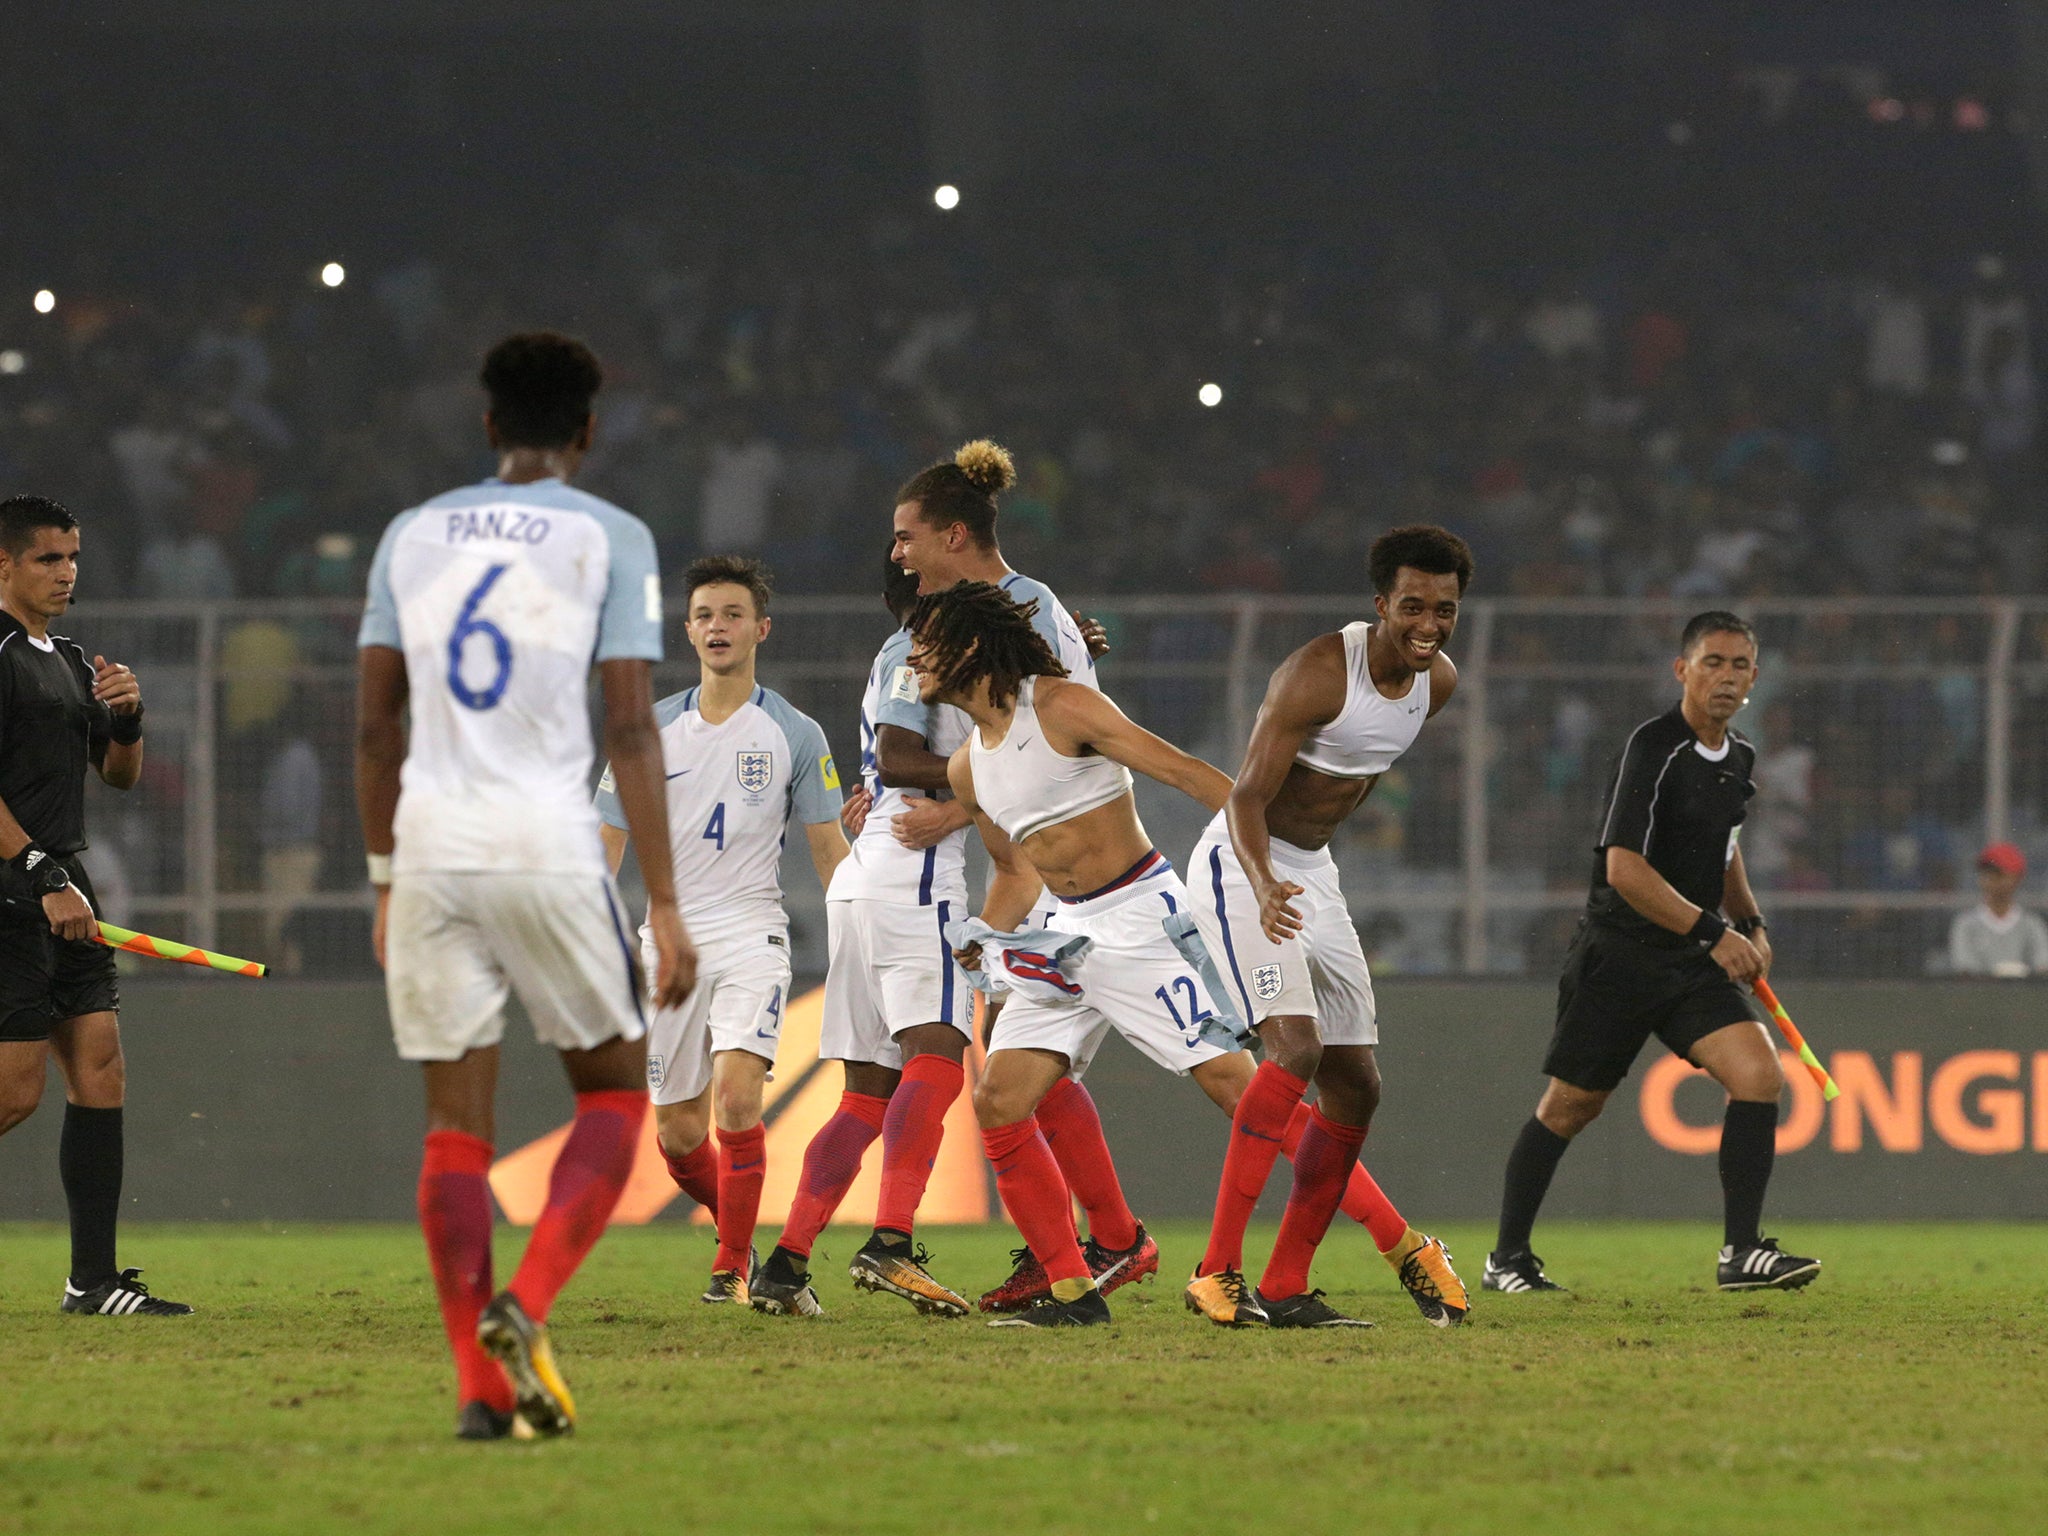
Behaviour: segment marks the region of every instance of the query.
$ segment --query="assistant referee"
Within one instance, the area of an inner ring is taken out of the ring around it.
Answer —
[[[0,502],[0,1136],[26,1119],[40,1103],[48,1057],[54,1053],[68,1090],[58,1161],[70,1218],[71,1266],[61,1305],[68,1314],[177,1316],[193,1309],[149,1295],[136,1270],[116,1266],[116,1235],[123,1171],[124,1064],[118,1030],[118,991],[112,952],[99,944],[91,887],[77,856],[87,846],[83,822],[84,776],[89,763],[109,786],[126,791],[139,780],[142,761],[142,702],[130,669],[94,656],[48,628],[70,607],[78,575],[79,529],[71,512],[44,497],[16,496]]]
[[[1564,1289],[1548,1279],[1529,1244],[1535,1218],[1559,1161],[1573,1138],[1597,1117],[1650,1035],[1715,1078],[1730,1095],[1719,1150],[1725,1229],[1716,1274],[1720,1290],[1795,1289],[1814,1279],[1820,1262],[1787,1254],[1759,1231],[1784,1081],[1776,1052],[1743,987],[1768,972],[1772,951],[1746,875],[1736,835],[1753,793],[1754,746],[1728,726],[1757,681],[1757,641],[1751,625],[1732,613],[1712,610],[1686,624],[1673,670],[1683,694],[1674,708],[1636,727],[1615,767],[1597,844],[1591,894],[1560,979],[1556,1029],[1543,1068],[1549,1084],[1508,1159],[1498,1238],[1481,1280],[1484,1289],[1510,1293]]]

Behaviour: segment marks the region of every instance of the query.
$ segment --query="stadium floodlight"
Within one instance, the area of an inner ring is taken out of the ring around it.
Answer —
[[[52,312],[56,305],[56,298],[52,290],[42,289],[35,294],[33,301],[33,307],[37,313],[46,315]]]
[[[27,366],[27,357],[22,351],[10,348],[0,352],[0,375],[18,375],[24,372]]]
[[[319,276],[322,284],[330,289],[339,288],[346,280],[346,271],[341,263],[330,261],[321,268]]]
[[[950,211],[957,207],[961,199],[960,189],[951,184],[942,184],[934,190],[933,200],[937,207],[943,211]]]
[[[1220,405],[1224,394],[1219,384],[1208,382],[1200,386],[1197,393],[1198,402],[1204,407],[1213,408]]]

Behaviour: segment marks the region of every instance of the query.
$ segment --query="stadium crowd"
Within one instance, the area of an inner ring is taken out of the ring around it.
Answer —
[[[904,472],[987,430],[1016,449],[1022,481],[1003,508],[1009,558],[1070,594],[1357,592],[1366,544],[1389,524],[1439,521],[1471,541],[1484,597],[1667,596],[1701,605],[1783,594],[1952,596],[2039,590],[2037,391],[2030,303],[2002,259],[1924,263],[1897,251],[1860,273],[1759,267],[1704,244],[1674,243],[1647,260],[1510,279],[1460,272],[1424,237],[1390,239],[1373,260],[1197,251],[1152,271],[1055,247],[988,256],[920,238],[909,224],[801,234],[765,215],[712,241],[641,219],[539,252],[493,237],[324,286],[313,276],[265,290],[68,293],[0,358],[0,480],[58,496],[87,520],[91,598],[355,597],[378,529],[396,509],[490,470],[477,448],[475,362],[484,340],[539,317],[589,335],[609,367],[597,448],[581,482],[645,518],[671,567],[706,549],[765,555],[786,592],[868,592],[881,517]],[[1966,886],[1983,741],[1979,684],[1961,676],[1839,686],[1827,709],[1761,694],[1749,724],[1768,750],[1754,873],[1770,889],[1944,890]],[[249,814],[224,831],[232,884],[301,892],[347,881],[345,721],[259,675],[230,689],[221,773]],[[1576,885],[1615,722],[1631,711],[1586,688],[1532,684],[1504,703],[1493,793],[1540,810],[1499,827],[1495,863],[1547,888]],[[1455,775],[1416,775],[1404,824],[1363,829],[1360,854],[1455,869]],[[173,887],[181,854],[169,786],[134,812],[138,885]],[[257,668],[344,659],[267,620],[229,635],[229,661]],[[1895,660],[1975,664],[1981,639],[1951,622],[1881,641]],[[1926,732],[1947,743],[1909,774],[1871,780],[1868,731]],[[1534,627],[1504,633],[1499,658],[1540,668],[1582,654],[1582,641]],[[1215,712],[1185,684],[1162,683],[1137,700],[1171,734]],[[1150,653],[1220,656],[1221,625],[1154,626]],[[1945,917],[1872,918],[1914,969]],[[1394,920],[1385,964],[1449,965],[1448,931],[1401,944]],[[1808,660],[1860,640],[1806,620],[1788,638]]]

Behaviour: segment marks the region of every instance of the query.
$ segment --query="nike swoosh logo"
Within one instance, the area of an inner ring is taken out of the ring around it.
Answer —
[[[773,1040],[777,1038],[773,1032],[761,1030],[757,1029],[756,1034],[757,1038]]]
[[[694,770],[686,768],[675,773],[667,774],[666,779],[671,780],[681,777]]]
[[[1125,1267],[1130,1263],[1133,1256],[1127,1255],[1108,1268],[1095,1278],[1096,1285],[1099,1290],[1105,1282],[1113,1278]]]
[[[1248,1126],[1240,1127],[1240,1133],[1252,1137],[1274,1143],[1282,1143],[1285,1138],[1266,1134]]]

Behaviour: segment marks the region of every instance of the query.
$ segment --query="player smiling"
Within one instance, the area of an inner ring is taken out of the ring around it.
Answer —
[[[719,1240],[705,1303],[749,1303],[750,1251],[766,1170],[764,1086],[775,1059],[791,977],[787,919],[781,902],[780,857],[787,831],[801,825],[821,883],[828,888],[848,849],[838,818],[841,802],[837,772],[822,729],[754,677],[757,649],[771,631],[769,574],[759,562],[737,557],[705,557],[686,568],[687,636],[700,661],[700,684],[657,703],[676,885],[699,950],[699,984],[683,1006],[658,1009],[650,1027],[646,1072],[662,1149],[678,1185],[714,1210]],[[597,798],[607,856],[616,870],[629,838],[609,773]],[[712,1123],[718,1131],[715,1175],[706,1167]]]

